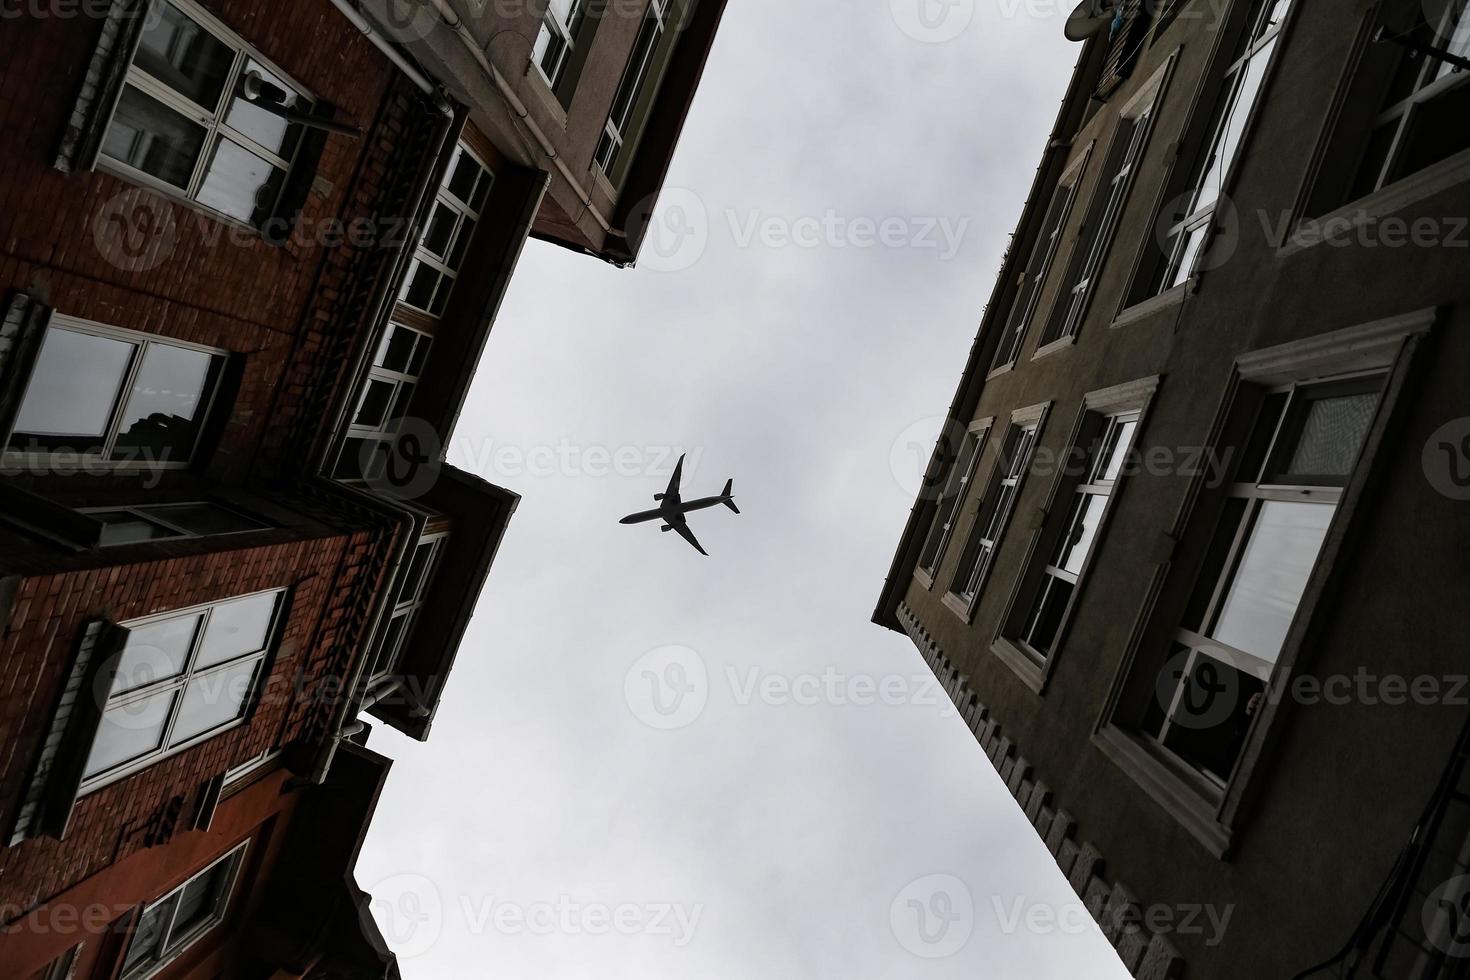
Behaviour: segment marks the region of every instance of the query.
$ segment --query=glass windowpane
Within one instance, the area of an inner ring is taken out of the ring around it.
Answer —
[[[102,716],[85,768],[85,774],[89,777],[108,771],[121,764],[152,752],[160,747],[170,711],[176,697],[176,691],[169,690],[137,701],[107,709]]]
[[[1216,621],[1211,637],[1273,665],[1276,661],[1333,516],[1334,508],[1324,504],[1263,501]]]
[[[195,666],[196,671],[249,653],[258,652],[265,648],[274,614],[279,598],[278,593],[266,593],[215,605],[208,623]]]
[[[234,720],[240,716],[244,703],[252,688],[252,682],[261,661],[251,660],[194,678],[188,683],[170,739],[171,745],[179,745],[201,734]]]

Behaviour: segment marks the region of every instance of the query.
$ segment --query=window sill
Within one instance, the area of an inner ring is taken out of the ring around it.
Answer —
[[[1076,344],[1076,335],[1061,337],[1037,349],[1030,360],[1035,361],[1053,353],[1071,348]]]
[[[1139,785],[1160,807],[1189,832],[1216,858],[1225,859],[1231,847],[1233,830],[1216,819],[1217,801],[1206,796],[1179,775],[1143,740],[1111,724],[1106,724],[1092,736],[1092,742],[1100,751]]]
[[[1193,291],[1196,280],[1192,277],[1186,281],[1163,292],[1135,304],[1121,311],[1110,324],[1113,329],[1125,327],[1148,318],[1157,313],[1174,308],[1182,303],[1187,295]]]
[[[953,613],[969,626],[973,620],[973,612],[971,606],[961,597],[952,592],[946,592],[942,600],[944,607]]]
[[[989,381],[995,378],[1011,372],[1016,367],[1016,361],[1012,360],[1006,364],[992,368],[987,374],[985,380]]]
[[[913,571],[913,578],[926,590],[932,590],[934,579],[933,575],[921,568],[917,567]]]
[[[1042,694],[1047,682],[1048,672],[1044,665],[1017,643],[1005,637],[997,637],[991,646],[991,652],[1010,668],[1028,688],[1038,695]]]
[[[1470,180],[1470,149],[1316,218],[1300,217],[1277,245],[1277,258],[1285,258],[1334,239],[1336,235],[1351,231],[1395,213],[1411,205]]]

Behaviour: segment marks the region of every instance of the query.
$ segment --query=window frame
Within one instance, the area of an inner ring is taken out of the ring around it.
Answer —
[[[99,709],[99,722],[83,752],[87,762],[102,730],[102,721],[109,709],[147,700],[167,691],[175,692],[155,748],[89,775],[83,762],[83,774],[77,794],[78,799],[125,779],[228,731],[248,723],[255,703],[266,684],[272,661],[285,627],[289,604],[290,588],[276,587],[232,596],[134,619],[117,625],[130,635],[137,629],[196,615],[201,617],[192,637],[183,667],[176,676],[140,685],[119,693],[113,693],[114,679],[109,668],[108,692]],[[248,663],[255,663],[255,670],[250,686],[235,717],[172,745],[168,744],[190,682],[197,678],[224,673]],[[263,646],[259,650],[234,656],[196,671],[195,666],[215,607],[266,595],[276,596]],[[126,654],[125,642],[119,650]]]
[[[987,377],[996,376],[1012,368],[1018,361],[1037,311],[1048,279],[1059,255],[1096,140],[1090,140],[1076,160],[1066,167],[1055,186],[1042,219],[1044,226],[1038,230],[1045,238],[1036,239],[1011,300]],[[1052,217],[1057,203],[1061,203],[1048,231],[1047,218]]]
[[[1355,465],[1345,484],[1277,660],[1277,666],[1227,785],[1222,790],[1191,769],[1173,764],[1141,731],[1144,707],[1154,694],[1159,670],[1168,662],[1167,649],[1205,567],[1216,521],[1223,512],[1223,487],[1207,491],[1204,467],[1190,482],[1170,528],[1162,532],[1151,557],[1155,568],[1146,586],[1121,660],[1094,727],[1093,744],[1214,856],[1224,859],[1231,849],[1246,802],[1261,785],[1256,772],[1282,730],[1273,723],[1285,700],[1278,696],[1292,680],[1324,624],[1325,600],[1347,569],[1341,558],[1343,549],[1370,517],[1362,503],[1382,474],[1389,431],[1411,407],[1414,383],[1440,312],[1431,308],[1328,332],[1237,356],[1217,406],[1208,446],[1249,438],[1250,426],[1242,424],[1242,408],[1256,411],[1241,397],[1268,387],[1375,371],[1385,373],[1379,404]],[[1192,554],[1181,555],[1177,544],[1198,531]]]
[[[187,930],[182,940],[171,944],[177,913],[177,901],[169,914],[169,922],[158,937],[159,948],[172,945],[157,957],[139,963],[131,969],[120,973],[119,980],[149,980],[165,970],[180,956],[220,925],[230,912],[251,842],[247,839],[220,856],[164,894],[140,906],[129,928],[127,940],[119,954],[119,970],[126,961],[136,937],[136,928],[149,911],[181,895],[188,886],[202,879],[226,862],[230,864],[216,904],[204,920]]]
[[[105,432],[101,435],[102,447],[100,453],[79,452],[74,450],[33,452],[13,449],[18,419],[34,382],[35,361],[31,364],[12,417],[8,419],[8,429],[0,456],[8,463],[29,469],[47,467],[55,458],[87,460],[88,464],[111,470],[166,469],[188,469],[194,466],[215,412],[231,352],[160,335],[138,332],[60,313],[52,313],[37,348],[37,362],[44,347],[45,335],[53,330],[63,330],[133,345],[135,349],[120,379]],[[201,391],[197,410],[198,430],[187,457],[181,460],[107,459],[115,447],[128,397],[150,346],[164,346],[207,354],[218,362],[209,390]]]
[[[1097,293],[1096,286],[1104,270],[1142,166],[1146,162],[1161,103],[1179,56],[1177,48],[1119,111],[1112,125],[1112,134],[1082,222],[1072,240],[1064,273],[1042,326],[1032,361],[1075,344]],[[1125,121],[1133,125],[1127,146],[1119,144]]]
[[[146,523],[158,525],[174,533],[167,535],[134,542],[106,543],[99,542],[99,547],[127,547],[156,542],[190,539],[226,537],[269,530],[271,526],[251,515],[213,500],[184,500],[143,504],[125,504],[80,508],[78,512],[91,516],[106,513],[127,513]],[[158,515],[153,511],[180,506],[208,506],[256,524],[251,528],[205,534],[191,531]]]
[[[1359,132],[1345,131],[1344,113],[1359,102],[1370,53],[1374,50],[1372,38],[1381,21],[1386,3],[1380,0],[1362,15],[1358,35],[1337,83],[1329,110],[1324,113],[1314,152],[1296,196],[1289,220],[1275,241],[1277,259],[1287,257],[1330,240],[1329,229],[1355,229],[1401,211],[1421,201],[1470,181],[1470,147],[1354,198],[1354,185],[1362,164],[1360,157],[1373,131],[1370,122]],[[1343,155],[1344,147],[1356,162],[1351,172],[1337,171],[1330,182],[1327,175],[1333,161]],[[1384,79],[1385,90],[1376,90],[1376,98],[1381,102],[1392,79]],[[1381,109],[1372,118],[1377,119],[1383,114]]]
[[[1051,401],[1013,411],[1005,433],[997,448],[982,494],[975,498],[975,508],[966,538],[966,543],[943,600],[945,605],[967,622],[972,622],[997,557],[1026,486],[1028,475],[1043,433]],[[982,524],[987,506],[994,501],[995,506],[986,525]],[[963,576],[965,592],[959,588]],[[983,533],[987,528],[991,533],[988,538]],[[1023,451],[1017,452],[1018,443]]]
[[[977,472],[994,420],[992,416],[972,421],[963,434],[960,449],[946,472],[942,491],[923,542],[915,570],[925,588],[932,588],[962,512],[969,486]],[[934,556],[928,565],[923,564],[923,556],[934,534],[938,534]],[[962,460],[965,464],[962,471],[959,465]]]
[[[406,645],[418,627],[421,612],[431,596],[435,578],[443,563],[450,533],[448,529],[424,530],[415,541],[413,549],[406,557],[392,585],[393,597],[381,626],[368,653],[369,665],[365,673],[368,689],[388,683],[399,673]],[[417,594],[405,597],[404,590],[409,583],[408,577],[419,548],[428,545],[433,549],[424,566]],[[404,625],[395,633],[393,628],[395,620],[405,620]]]
[[[1414,87],[1407,97],[1391,105],[1384,106],[1374,118],[1369,128],[1369,136],[1383,125],[1397,118],[1393,139],[1371,190],[1360,196],[1377,193],[1394,184],[1419,172],[1401,173],[1398,168],[1404,163],[1399,155],[1402,149],[1407,131],[1412,128],[1416,112],[1425,104],[1457,88],[1470,84],[1470,70],[1462,70],[1439,59],[1425,56],[1414,80]],[[1443,39],[1447,28],[1460,29],[1470,23],[1470,4],[1465,4],[1456,14],[1455,3],[1446,3],[1441,24],[1436,29],[1436,38]],[[1451,18],[1457,16],[1466,22],[1451,24]],[[1425,78],[1432,73],[1436,76],[1426,83]],[[1468,150],[1457,151],[1457,155],[1470,154]]]
[[[552,93],[565,105],[570,102],[570,92],[563,92],[561,87],[568,77],[566,73],[577,54],[577,48],[591,19],[591,9],[596,0],[570,0],[569,16],[564,20],[557,14],[555,2],[548,2],[536,39],[533,43],[531,61],[535,69]],[[555,44],[556,65],[549,73],[535,53],[543,36],[549,36],[548,53]]]
[[[1006,664],[1037,694],[1044,693],[1063,651],[1066,636],[1077,611],[1080,599],[1128,477],[1127,458],[1139,445],[1161,377],[1154,375],[1085,394],[1066,444],[1069,461],[1096,425],[1103,425],[1098,437],[1105,436],[1112,421],[1126,417],[1134,420],[1134,428],[1124,452],[1124,469],[1107,484],[1089,484],[1085,477],[1073,476],[1063,465],[1049,489],[1041,525],[1034,531],[1025,557],[991,641],[991,651]],[[1073,589],[1057,625],[1050,655],[1042,655],[1019,635],[1036,615],[1041,589],[1046,587],[1046,569],[1037,572],[1037,564],[1048,565],[1074,512],[1078,497],[1083,493],[1105,497],[1091,543],[1073,582]],[[1098,462],[1089,458],[1089,469]]]
[[[136,65],[136,50],[131,53],[122,82],[101,126],[95,168],[179,201],[224,222],[259,231],[261,226],[227,213],[199,200],[197,195],[213,163],[220,141],[227,138],[286,174],[268,220],[280,217],[281,197],[293,171],[300,160],[307,133],[300,133],[289,161],[224,123],[249,61],[254,60],[280,80],[298,97],[298,111],[309,112],[318,102],[310,91],[227,25],[192,0],[158,0],[179,10],[222,44],[234,50],[235,56],[225,77],[219,104],[212,113]],[[182,188],[111,156],[105,150],[106,139],[129,85],[204,129],[204,137],[187,186]]]
[[[437,320],[442,318],[448,308],[461,268],[450,263],[462,235],[468,235],[460,260],[461,266],[467,256],[475,232],[480,226],[493,194],[496,175],[494,170],[477,151],[462,140],[457,142],[435,195],[434,203],[415,244],[412,258],[404,274],[396,299],[397,304]],[[481,204],[462,200],[449,188],[461,159],[467,155],[480,168],[481,174],[477,177],[476,188],[481,187],[480,180],[485,181]],[[455,216],[455,227],[446,245],[444,255],[435,254],[425,243],[440,205],[447,207]],[[428,308],[419,305],[409,299],[409,293],[419,269],[426,265],[438,274],[435,289],[428,302]],[[438,302],[442,290],[443,302]]]
[[[1279,20],[1272,27],[1268,21],[1278,0],[1256,0],[1243,3],[1249,16],[1231,48],[1234,56],[1218,75],[1215,87],[1207,88],[1198,100],[1185,129],[1201,140],[1185,171],[1187,183],[1181,186],[1174,174],[1164,185],[1178,192],[1170,195],[1171,202],[1187,197],[1189,203],[1179,209],[1180,217],[1168,226],[1164,243],[1147,242],[1145,249],[1159,247],[1160,257],[1144,263],[1129,291],[1129,308],[1198,282],[1201,259],[1207,255],[1217,229],[1218,203],[1232,192],[1254,135],[1287,41],[1287,33],[1304,0],[1289,0]],[[1233,156],[1219,172],[1216,194],[1207,205],[1199,205],[1204,181],[1211,173],[1229,123],[1240,106],[1240,93],[1254,60],[1269,47],[1260,82],[1244,118]],[[1195,229],[1200,231],[1199,243],[1190,260],[1188,273],[1183,273],[1183,258]],[[1205,119],[1195,115],[1208,99],[1210,108]],[[1157,229],[1165,216],[1161,204],[1154,223]],[[1163,244],[1177,242],[1168,253],[1163,253]],[[1217,50],[1211,63],[1222,56]]]
[[[627,172],[629,158],[641,136],[652,102],[657,96],[672,48],[677,41],[682,23],[687,21],[697,0],[649,0],[641,22],[592,156],[591,169],[613,189],[619,187]],[[640,56],[640,43],[651,22],[653,37]],[[623,107],[622,120],[615,119],[620,103]]]
[[[350,403],[351,407],[330,466],[334,481],[359,486],[366,485],[376,480],[381,474],[377,472],[364,472],[359,476],[344,475],[340,468],[354,440],[377,443],[372,459],[380,465],[386,465],[385,448],[390,449],[396,442],[407,414],[393,414],[400,395],[405,386],[411,391],[403,406],[404,413],[410,408],[437,339],[436,335],[416,326],[411,326],[396,317],[388,322],[361,383]],[[423,366],[416,375],[411,370],[396,371],[377,364],[379,350],[384,349],[395,329],[417,334],[407,367],[412,368],[420,344],[427,344],[428,353],[423,356]],[[355,422],[375,382],[394,386],[381,422],[373,425]],[[360,445],[357,452],[362,453],[365,447]]]

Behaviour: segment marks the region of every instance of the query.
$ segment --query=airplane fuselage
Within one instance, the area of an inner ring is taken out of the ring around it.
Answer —
[[[634,524],[658,520],[667,521],[671,518],[699,510],[710,508],[724,503],[727,498],[719,496],[712,496],[688,501],[681,501],[671,505],[633,514],[621,519],[620,524]]]

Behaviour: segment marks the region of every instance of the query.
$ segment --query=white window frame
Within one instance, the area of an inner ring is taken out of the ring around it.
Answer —
[[[1257,115],[1273,76],[1281,33],[1298,0],[1259,0],[1244,40],[1244,50],[1225,70],[1223,87],[1211,121],[1209,142],[1204,145],[1205,153],[1194,165],[1195,173],[1186,192],[1189,201],[1181,210],[1183,217],[1168,228],[1165,243],[1172,242],[1147,294],[1156,296],[1185,283],[1194,275],[1201,257],[1207,253],[1219,201],[1232,185]],[[1228,160],[1218,161],[1221,145],[1238,111],[1246,112],[1233,150]],[[1261,65],[1261,80],[1249,105],[1241,105],[1242,90],[1253,66]],[[1214,194],[1202,202],[1208,181],[1214,182]],[[1282,7],[1278,17],[1271,19],[1279,3]]]
[[[173,338],[133,331],[58,313],[52,315],[45,331],[65,330],[131,344],[136,348],[122,377],[106,431],[102,437],[103,447],[100,453],[78,453],[74,451],[33,452],[11,449],[11,443],[16,435],[14,420],[5,436],[4,459],[26,468],[43,467],[54,458],[73,460],[84,458],[91,464],[122,470],[144,468],[186,469],[191,466],[216,405],[224,364],[230,355],[229,351],[181,341]],[[107,458],[118,438],[124,408],[149,346],[165,346],[204,353],[220,361],[211,390],[201,392],[197,413],[199,433],[186,458],[157,460],[141,459],[113,460]],[[20,406],[24,406],[32,380],[27,379],[27,389],[17,403],[17,419]]]
[[[984,492],[978,497],[976,513],[965,548],[945,599],[950,608],[968,620],[973,615],[1023,489],[1036,447],[1039,442],[1050,402],[1013,412],[1007,431],[998,446],[998,454]],[[986,519],[986,507],[993,499],[996,503]]]
[[[1368,138],[1384,126],[1398,120],[1392,143],[1371,189],[1366,194],[1374,193],[1422,171],[1398,173],[1407,133],[1413,128],[1417,109],[1461,85],[1470,84],[1470,71],[1462,70],[1438,59],[1425,55],[1416,78],[1413,92],[1399,102],[1383,109],[1368,128]],[[1442,44],[1446,38],[1454,39],[1464,32],[1470,37],[1470,3],[1462,3],[1460,10],[1456,11],[1456,2],[1447,2],[1444,7],[1435,35]],[[1466,51],[1455,52],[1470,57],[1470,46]],[[1429,166],[1441,165],[1454,156]]]
[[[104,544],[103,547],[125,547],[135,544],[143,544],[159,541],[208,537],[225,537],[256,532],[269,529],[269,525],[250,515],[212,500],[190,500],[161,503],[140,504],[82,508],[79,513],[94,515],[104,513],[126,513],[143,522],[159,526],[174,533],[149,539],[145,541],[122,544]],[[227,512],[246,521],[254,523],[256,527],[205,535],[188,530],[158,514],[159,510],[179,506],[206,506]]]
[[[411,389],[403,406],[403,413],[409,408],[422,376],[408,371],[395,371],[373,363],[352,402],[352,410],[333,465],[334,473],[354,439],[376,444],[371,457],[372,467],[362,467],[364,473],[355,477],[333,476],[339,482],[360,486],[380,476],[377,467],[386,466],[389,449],[398,437],[402,422],[407,416],[401,412],[395,416],[394,410],[404,389]],[[392,384],[393,392],[388,401],[382,421],[376,424],[360,424],[355,421],[375,383]],[[408,368],[412,368],[419,345],[428,344],[428,352],[422,360],[426,366],[436,337],[420,328],[409,326],[395,319],[390,321],[379,341],[379,349],[384,350],[393,331],[402,330],[416,335],[414,352],[410,354]],[[359,447],[358,452],[362,453],[365,447]],[[379,358],[375,351],[374,362]]]
[[[282,755],[282,750],[278,748],[270,748],[232,767],[225,772],[222,781],[222,789],[228,789],[271,764]]]
[[[1100,538],[1115,490],[1126,474],[1128,461],[1142,424],[1142,409],[1133,408],[1101,416],[1103,427],[1097,452],[1088,462],[1088,473],[1064,502],[1062,534],[1055,543],[1051,554],[1044,557],[1041,577],[1016,642],[1040,662],[1055,657],[1057,642],[1076,603],[1082,579]],[[1043,652],[1032,643],[1048,594],[1058,581],[1066,583],[1073,590],[1065,603],[1049,652]],[[1056,563],[1070,548],[1076,521],[1081,514],[1084,497],[1098,502],[1097,523],[1087,549],[1082,553],[1078,572],[1072,572]],[[1122,451],[1122,468],[1111,477],[1102,471],[1115,449]],[[1133,427],[1123,439],[1122,429],[1130,423]]]
[[[419,237],[412,260],[399,288],[398,303],[436,318],[441,317],[448,303],[460,270],[450,261],[462,236],[473,235],[484,211],[484,203],[477,207],[471,202],[461,200],[449,187],[462,158],[468,156],[483,172],[476,182],[476,189],[485,181],[483,201],[488,203],[495,179],[494,171],[479,154],[462,142],[457,145],[436,195],[435,205]],[[435,254],[424,244],[440,205],[444,205],[455,215],[456,223],[442,256]],[[440,275],[435,288],[425,307],[409,301],[408,295],[421,266],[428,266]]]
[[[122,623],[121,627],[130,631],[168,621],[197,615],[201,616],[182,670],[177,676],[137,687],[118,694],[108,693],[101,712],[155,696],[166,691],[176,692],[156,748],[89,776],[84,775],[78,796],[83,796],[130,776],[245,723],[251,701],[262,690],[267,679],[264,671],[281,630],[281,620],[288,589],[278,588],[243,594]],[[169,744],[190,681],[236,668],[249,663],[256,665],[250,691],[241,702],[241,711],[236,717],[174,745]],[[259,650],[238,655],[195,672],[194,667],[214,609],[225,604],[270,594],[276,597],[271,621],[265,632],[265,643]],[[92,742],[102,734],[100,727]]]
[[[132,63],[128,67],[125,82],[206,129],[188,186],[181,188],[102,152],[98,154],[97,168],[185,202],[225,221],[244,227],[256,227],[248,221],[218,210],[196,199],[212,164],[219,140],[227,137],[286,173],[287,180],[299,156],[304,134],[297,141],[290,159],[283,158],[225,124],[235,92],[250,60],[255,60],[288,86],[298,99],[300,111],[308,112],[315,101],[306,89],[259,51],[192,0],[161,0],[177,9],[222,43],[235,50],[235,59],[227,74],[218,106],[212,111],[200,106]],[[121,102],[120,96],[107,120],[103,141]],[[279,213],[279,198],[272,214]]]
[[[159,958],[142,962],[129,972],[122,974],[119,980],[148,980],[162,972],[181,955],[219,925],[228,914],[240,877],[250,842],[247,840],[215,860],[168,892],[141,907],[133,923],[134,929],[149,911],[181,894],[189,885],[205,877],[227,861],[231,865],[226,873],[227,878],[220,892],[218,901],[205,920],[195,926],[176,942],[171,934],[174,927],[177,905],[170,914],[170,920],[159,938],[160,947],[167,947]],[[121,958],[125,962],[135,936],[131,930]]]
[[[635,46],[626,65],[594,156],[593,164],[606,177],[611,180],[624,148],[638,121],[637,108],[643,96],[643,87],[649,82],[650,71],[662,47],[674,33],[669,27],[668,17],[673,0],[651,0],[635,39]],[[641,53],[637,47],[644,31],[650,29],[654,34]],[[620,102],[623,106],[622,119],[615,118]]]
[[[1057,183],[1043,220],[1052,219],[1041,231],[1045,238],[1036,241],[1017,288],[991,367],[991,373],[999,373],[1017,363],[1033,317],[1039,305],[1043,288],[1058,254],[1095,141],[1089,143],[1077,160],[1069,166]]]
[[[967,490],[978,468],[994,418],[986,418],[972,422],[963,436],[960,448],[945,479],[943,492],[937,502],[932,524],[921,549],[918,570],[927,580],[925,586],[930,586],[942,562],[967,496]],[[929,541],[938,535],[934,556],[928,564],[923,563],[923,553],[928,551]]]
[[[1223,777],[1195,765],[1170,749],[1166,743],[1175,724],[1174,717],[1189,687],[1187,680],[1202,658],[1209,658],[1259,680],[1268,691],[1280,661],[1265,661],[1255,654],[1227,644],[1211,635],[1238,573],[1240,562],[1255,535],[1256,518],[1263,503],[1273,501],[1329,508],[1328,527],[1357,468],[1357,460],[1352,470],[1343,477],[1341,484],[1284,484],[1267,482],[1270,472],[1262,473],[1260,482],[1236,482],[1229,487],[1226,496],[1246,502],[1232,533],[1230,547],[1220,567],[1202,615],[1202,634],[1180,626],[1175,631],[1172,642],[1189,650],[1169,704],[1164,710],[1159,733],[1149,733],[1161,752],[1223,791],[1231,775]],[[1318,389],[1377,379],[1378,385],[1374,416],[1381,410],[1388,377],[1381,369],[1298,381],[1265,389],[1264,395],[1286,395],[1260,466],[1266,468],[1278,455],[1284,434],[1299,439],[1300,432],[1286,433],[1299,401]],[[1313,557],[1313,570],[1320,559],[1320,552]],[[1370,418],[1364,441],[1373,426]]]
[[[419,615],[430,595],[435,577],[443,558],[449,534],[448,530],[428,532],[420,535],[403,565],[400,580],[393,582],[394,598],[389,617],[375,643],[371,655],[372,667],[369,673],[369,687],[375,686],[392,678],[401,666],[401,658],[406,645],[417,628]],[[418,550],[428,544],[433,549],[424,567],[417,594],[404,596],[403,591],[408,584],[407,576]],[[395,632],[394,623],[401,620],[404,625]]]
[[[1231,777],[1224,789],[1198,775],[1198,770],[1175,763],[1144,730],[1144,712],[1157,696],[1158,677],[1165,658],[1154,659],[1144,649],[1170,644],[1185,607],[1162,609],[1158,604],[1177,565],[1172,549],[1156,552],[1152,577],[1141,585],[1142,607],[1130,618],[1133,624],[1091,742],[1216,858],[1228,856],[1247,790],[1268,754],[1280,692],[1300,667],[1303,645],[1311,622],[1321,614],[1324,592],[1338,576],[1345,542],[1365,518],[1361,510],[1374,471],[1382,469],[1382,457],[1393,420],[1408,411],[1413,375],[1427,353],[1427,341],[1440,315],[1435,309],[1424,309],[1237,355],[1231,382],[1219,406],[1210,439],[1213,446],[1240,410],[1236,397],[1240,383],[1264,389],[1358,374],[1387,374],[1375,417],[1355,468],[1348,480],[1277,663],[1272,682],[1249,731]],[[1172,523],[1160,538],[1166,544],[1183,540],[1209,516],[1198,513],[1208,467],[1194,475]]]
[[[588,10],[594,0],[569,0],[570,6],[565,20],[557,13],[555,2],[549,2],[533,50],[532,62],[550,89],[555,93],[562,80],[574,53],[579,35],[585,23]],[[548,53],[555,62],[550,70],[542,63]],[[543,39],[547,39],[546,46],[541,57],[536,57],[535,52],[542,47]]]
[[[1044,324],[1033,359],[1074,344],[1081,329],[1140,166],[1144,160],[1157,117],[1156,107],[1169,81],[1177,56],[1177,50],[1131,98],[1119,113],[1093,196],[1073,244],[1059,295],[1053,299],[1050,313]],[[1133,126],[1127,144],[1120,144],[1125,122]]]

